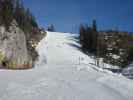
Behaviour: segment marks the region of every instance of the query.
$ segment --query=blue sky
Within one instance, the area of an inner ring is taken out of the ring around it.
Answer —
[[[107,29],[111,29],[115,27],[117,27],[121,30],[129,31],[133,31],[133,0],[23,0],[25,6],[28,7],[35,16],[40,26],[46,27],[50,24],[54,24],[56,29],[56,31],[67,32],[78,32],[79,25],[83,23],[84,24],[86,24],[91,25],[92,19],[96,19],[97,21],[97,26],[99,30]]]

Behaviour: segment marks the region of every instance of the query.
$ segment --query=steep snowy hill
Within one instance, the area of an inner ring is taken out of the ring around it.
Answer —
[[[94,66],[88,64],[90,63],[94,63],[93,59],[90,58],[84,54],[80,51],[80,45],[76,42],[75,38],[74,40],[75,35],[69,33],[47,32],[47,37],[42,40],[38,46],[37,49],[39,53],[40,57],[34,69],[28,70],[19,71],[3,70],[0,71],[0,100],[133,100],[133,81],[125,78],[124,77],[106,73],[103,71],[101,72],[100,70],[96,71]]]

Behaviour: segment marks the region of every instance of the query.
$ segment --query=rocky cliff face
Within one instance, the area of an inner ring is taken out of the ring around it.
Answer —
[[[31,68],[33,63],[32,62],[32,58],[29,53],[27,47],[27,43],[26,38],[24,33],[18,26],[15,20],[11,23],[11,24],[7,32],[7,30],[6,30],[4,26],[0,26],[0,65],[2,68],[19,69]]]

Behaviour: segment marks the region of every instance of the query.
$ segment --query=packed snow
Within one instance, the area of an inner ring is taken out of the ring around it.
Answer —
[[[36,63],[36,64],[35,68],[28,70],[13,70],[0,70],[0,100],[133,100],[133,81],[126,78],[121,75],[116,75],[108,71],[106,71],[96,67],[94,59],[86,55],[80,50],[80,46],[77,41],[74,37],[76,36],[75,34],[67,33],[51,32],[47,32],[47,36],[40,42],[37,48],[37,50],[39,54],[39,59]]]

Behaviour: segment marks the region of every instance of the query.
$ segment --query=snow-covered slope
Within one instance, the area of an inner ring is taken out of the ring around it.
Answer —
[[[46,38],[42,40],[37,48],[38,51],[40,56],[39,60],[36,65],[34,69],[20,71],[0,70],[0,100],[133,100],[133,81],[125,78],[121,76],[117,76],[112,74],[101,72],[102,71],[96,69],[94,65],[88,64],[90,63],[94,63],[93,60],[81,52],[79,48],[80,46],[73,37],[76,36],[69,33],[48,32]]]
[[[80,51],[80,45],[76,42],[77,40],[73,37],[77,37],[76,36],[75,34],[66,33],[62,34],[64,33],[48,32],[47,37],[43,40],[42,41],[38,47],[37,46],[37,51],[39,51],[40,58],[40,62],[41,60],[46,60],[41,62],[45,62],[48,65],[76,65],[82,62],[87,62],[89,60],[91,62],[92,62],[90,58],[85,55],[81,52]],[[39,62],[40,63],[42,64],[43,63]]]

